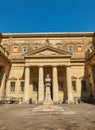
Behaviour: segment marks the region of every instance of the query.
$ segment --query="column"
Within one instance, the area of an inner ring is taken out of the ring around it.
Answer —
[[[43,71],[43,67],[41,67],[43,66],[39,67],[39,71],[38,84],[38,102],[41,103],[43,102],[44,98],[44,84],[43,77],[44,79],[43,75],[44,75]]]
[[[4,72],[1,85],[1,92],[0,96],[1,100],[4,98],[4,94],[6,81],[6,73]]]
[[[54,103],[58,103],[58,81],[57,68],[55,65],[53,68],[53,101]]]
[[[26,67],[25,70],[25,84],[24,95],[24,99],[26,103],[29,103],[29,87],[30,75],[30,71],[29,67]]]
[[[67,78],[67,91],[68,99],[68,103],[73,103],[73,97],[72,90],[71,77],[71,69],[69,65],[66,69],[67,69],[67,74],[66,72]]]

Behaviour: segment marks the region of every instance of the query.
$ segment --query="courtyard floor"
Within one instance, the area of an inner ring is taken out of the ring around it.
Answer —
[[[95,105],[83,103],[79,104],[77,104],[61,105],[59,106],[63,107],[64,111],[62,114],[57,114],[51,113],[51,114],[47,112],[48,113],[40,112],[36,112],[38,113],[31,111],[34,109],[39,106],[35,105],[26,105],[10,104],[6,104],[0,105],[0,130],[95,130]]]

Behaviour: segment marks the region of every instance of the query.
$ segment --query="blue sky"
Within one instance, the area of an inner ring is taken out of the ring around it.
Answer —
[[[21,33],[26,32],[24,33],[33,32],[91,32],[95,31],[95,0],[0,0],[0,32],[6,33],[5,32],[10,33],[14,32],[16,33],[20,32]]]

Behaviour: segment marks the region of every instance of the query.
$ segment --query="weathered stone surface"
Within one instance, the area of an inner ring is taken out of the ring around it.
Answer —
[[[69,103],[79,98],[80,99],[87,99],[92,96],[95,98],[94,84],[92,72],[91,71],[92,69],[88,69],[88,75],[86,70],[85,69],[85,54],[89,48],[91,52],[91,46],[93,46],[95,41],[94,34],[95,33],[40,33],[34,34],[36,33],[22,34],[24,33],[21,34],[0,34],[0,43],[1,41],[0,50],[0,97],[1,95],[4,100],[9,100],[21,102],[25,101],[28,102],[31,100],[32,103],[36,103],[37,104],[38,102],[43,103],[45,96],[44,85],[44,81],[45,75],[49,73],[51,77],[52,84],[51,89],[51,95],[54,103],[59,103],[61,104],[65,99]],[[86,81],[86,85],[87,90],[86,92],[82,92],[82,87],[81,82],[82,80]],[[11,83],[15,81],[15,91],[11,91]],[[76,81],[76,88],[74,91],[72,88],[72,81]],[[23,91],[22,92],[21,86],[21,82],[24,82],[25,86]],[[27,73],[25,69],[27,66],[29,69],[29,74],[26,78]],[[94,55],[90,63],[94,66]],[[2,68],[4,68],[5,76],[4,80],[3,81],[4,72],[2,75]],[[89,87],[92,83],[92,94],[91,92],[90,87]],[[88,67],[86,68],[90,68],[87,60],[87,63]],[[61,89],[60,85],[61,83],[62,87]],[[69,71],[68,70],[68,66],[69,68],[70,66]],[[8,54],[9,51],[9,56]],[[11,69],[10,67],[11,64]],[[89,81],[88,79],[89,76]],[[4,88],[5,85],[5,90]]]
[[[0,129],[13,130],[33,130],[69,130],[94,130],[95,128],[95,106],[90,104],[82,104],[84,103],[76,105],[77,104],[59,105],[58,108],[59,106],[62,107],[64,109],[63,114],[44,114],[44,111],[43,114],[40,112],[36,114],[34,113],[37,113],[32,111],[40,106],[36,105],[18,105],[14,104],[8,105],[0,105]],[[72,111],[76,113],[74,115],[72,112]],[[66,113],[68,114],[65,114]]]

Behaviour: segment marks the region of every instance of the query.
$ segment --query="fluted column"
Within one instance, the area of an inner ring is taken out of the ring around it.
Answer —
[[[4,91],[5,87],[6,82],[5,84],[6,80],[6,73],[4,72],[1,85],[1,92],[0,96],[2,100],[4,97],[4,93],[5,89]]]
[[[30,75],[30,71],[29,67],[26,67],[25,70],[25,85],[24,94],[24,98],[26,103],[29,103],[29,87]]]
[[[53,102],[58,103],[58,81],[57,68],[55,65],[53,68]]]
[[[67,91],[68,99],[68,103],[73,103],[73,97],[72,90],[71,77],[71,69],[69,65],[66,69],[68,70],[66,71],[67,73],[66,72],[67,78]]]
[[[43,67],[41,65],[39,68],[39,73],[38,77],[39,75],[38,80],[39,78],[38,83],[38,102],[41,103],[43,102],[44,98],[44,83],[43,79],[44,79],[43,75],[44,75],[43,71]]]

